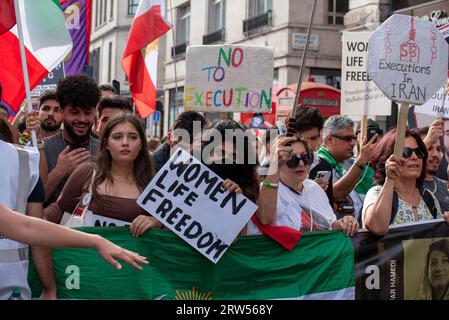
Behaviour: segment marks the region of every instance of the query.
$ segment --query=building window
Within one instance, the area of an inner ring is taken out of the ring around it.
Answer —
[[[99,23],[99,4],[101,0],[96,0],[95,13],[95,27],[98,27]]]
[[[225,1],[223,0],[209,0],[208,30],[209,34],[220,30],[225,27],[224,26],[224,9]]]
[[[181,44],[188,43],[189,39],[190,29],[190,4],[189,4],[179,7],[178,6],[177,15],[176,36],[177,41],[177,45]]]
[[[113,11],[114,4],[114,0],[110,0],[110,20],[114,19],[113,18],[113,14],[114,10]]]
[[[349,7],[349,0],[328,0],[328,24],[335,25],[343,25],[344,23],[344,16],[347,11],[348,13]]]
[[[174,122],[174,121],[179,113],[183,112],[184,105],[183,100],[184,91],[184,87],[178,87],[178,94],[176,99],[176,91],[174,88],[169,90],[169,120],[168,127],[171,128]]]
[[[105,0],[104,6],[103,17],[103,23],[106,23],[107,19],[107,8],[108,0]]]
[[[99,0],[100,2],[100,9],[98,13],[99,19],[99,25],[100,27],[103,23],[102,19],[103,15],[102,17],[103,8],[104,0]]]
[[[112,42],[109,42],[108,53],[108,81],[106,82],[110,83],[112,79],[111,80],[112,74]]]
[[[128,15],[135,15],[139,2],[139,0],[128,0]]]
[[[311,68],[310,71],[310,78],[312,78],[314,82],[321,83],[323,83],[334,87],[338,89],[341,89],[341,70],[339,69],[333,69],[315,68]]]
[[[249,0],[248,11],[248,19],[243,21],[243,34],[255,33],[260,31],[264,29],[264,27],[268,27],[272,26],[272,0]]]
[[[92,66],[93,70],[93,77],[96,81],[98,84],[100,81],[99,77],[100,61],[100,48],[96,48],[98,49],[93,50],[90,55],[90,62]]]
[[[273,84],[278,84],[279,80],[279,68],[274,68],[273,77]]]

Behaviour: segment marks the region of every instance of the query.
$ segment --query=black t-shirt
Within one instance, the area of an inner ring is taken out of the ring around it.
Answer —
[[[316,177],[318,172],[321,171],[330,171],[331,173],[329,180],[328,189],[327,187],[326,193],[329,200],[329,202],[332,208],[334,207],[333,192],[333,187],[332,180],[333,182],[332,172],[333,168],[332,167],[326,160],[320,157],[319,158],[319,162],[309,173],[309,179],[314,180]]]
[[[42,205],[45,201],[45,194],[44,185],[41,179],[40,177],[36,185],[28,198],[27,202],[30,203],[42,203]]]

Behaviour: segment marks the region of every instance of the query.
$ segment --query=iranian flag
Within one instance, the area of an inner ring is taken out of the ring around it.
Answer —
[[[122,299],[177,300],[292,299],[355,299],[354,251],[351,239],[339,231],[305,232],[296,247],[291,251],[286,250],[268,237],[262,236],[241,237],[229,249],[217,264],[212,263],[176,235],[166,231],[152,230],[136,238],[131,237],[128,228],[81,228],[82,231],[98,234],[123,247],[134,251],[148,258],[149,263],[140,271],[122,262],[123,269],[119,272],[102,260],[94,249],[65,249],[53,251],[54,268],[59,299]],[[29,274],[29,283],[35,297],[39,297],[41,292],[39,279],[33,267]]]
[[[65,19],[58,0],[16,0],[20,14],[20,21],[23,31],[23,37],[31,90],[40,83],[43,78],[66,57],[72,48],[72,41],[66,26]],[[3,88],[2,102],[12,111],[16,113],[25,96],[25,89],[21,61],[17,24],[0,36],[0,84]],[[9,21],[16,18],[11,16],[13,10],[9,10]],[[12,0],[0,0],[0,2],[7,2],[11,3]],[[7,14],[3,11],[2,16]]]
[[[121,63],[129,81],[130,90],[137,109],[142,118],[146,118],[155,111],[156,107],[157,61],[158,38],[168,31],[170,27],[163,17],[165,9],[163,0],[141,0],[137,8],[128,38],[124,54]]]

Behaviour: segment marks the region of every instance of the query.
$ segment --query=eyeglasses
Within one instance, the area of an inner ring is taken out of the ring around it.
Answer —
[[[311,153],[305,153],[301,155],[295,155],[289,160],[286,163],[289,168],[297,168],[299,164],[302,160],[305,166],[310,165],[313,161],[313,154]]]
[[[424,154],[422,150],[419,148],[414,148],[414,149],[407,147],[405,147],[403,151],[403,155],[402,156],[407,159],[411,157],[413,152],[414,152],[419,159],[423,159],[424,158]]]
[[[349,143],[349,142],[353,142],[352,141],[357,139],[357,137],[352,135],[344,136],[331,135],[334,137]]]

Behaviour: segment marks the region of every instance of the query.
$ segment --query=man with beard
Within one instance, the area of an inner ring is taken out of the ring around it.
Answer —
[[[69,176],[79,165],[84,163],[90,159],[95,155],[98,145],[98,140],[90,136],[91,127],[94,121],[94,115],[95,109],[100,97],[100,91],[95,81],[86,75],[68,76],[58,84],[56,95],[62,109],[62,120],[65,128],[58,134],[44,140],[45,146],[45,153],[47,161],[49,174],[45,186],[46,206],[57,200]]]
[[[36,128],[38,139],[42,139],[47,138],[53,135],[58,133],[60,129],[62,121],[62,110],[56,96],[56,91],[46,91],[40,96],[39,101],[39,111],[38,113],[34,111],[27,114],[26,125],[28,129],[32,129]]]
[[[441,148],[440,139],[443,135],[443,120],[440,119],[433,122],[430,127],[427,127],[415,130],[421,137],[426,146],[428,154],[426,165],[426,174],[423,186],[425,188],[433,193],[437,199],[443,213],[449,210],[449,200],[448,181],[441,179],[436,176],[443,156]]]
[[[360,221],[360,215],[366,191],[372,186],[372,180],[367,173],[370,168],[368,164],[374,153],[377,145],[377,134],[372,137],[371,140],[362,145],[360,152],[353,164],[347,171],[344,167],[344,162],[354,156],[354,148],[356,144],[356,137],[354,134],[354,122],[347,116],[336,115],[328,118],[324,124],[322,136],[324,145],[317,152],[318,156],[324,159],[332,167],[333,191],[334,200],[336,203],[336,210],[337,219],[350,214]],[[359,189],[359,185],[364,187]]]
[[[47,91],[42,94],[39,100],[39,118],[41,122],[40,127],[39,138],[42,139],[49,137],[59,132],[61,126],[62,120],[62,110],[59,103],[57,99],[56,92],[52,91]]]

